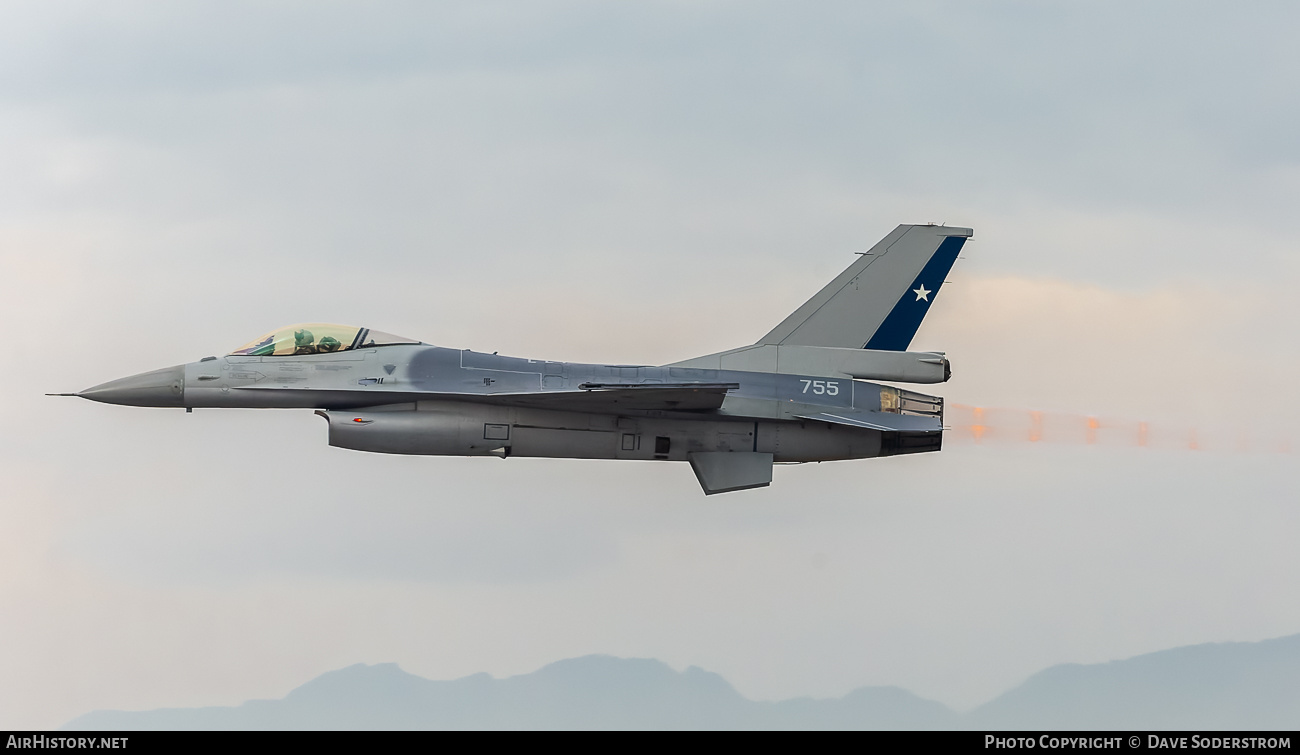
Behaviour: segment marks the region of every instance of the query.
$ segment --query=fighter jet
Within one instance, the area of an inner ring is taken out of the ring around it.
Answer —
[[[931,384],[949,380],[951,367],[943,352],[909,352],[908,348],[972,229],[932,225],[900,225],[755,344],[659,366],[573,363],[520,358],[440,347],[364,327],[311,323],[276,329],[227,354],[107,382],[71,395],[105,403],[147,407],[312,409],[328,423],[328,444],[344,449],[396,454],[688,461],[706,495],[769,486],[774,464],[855,459],[938,451],[942,445],[943,399],[874,381]]]

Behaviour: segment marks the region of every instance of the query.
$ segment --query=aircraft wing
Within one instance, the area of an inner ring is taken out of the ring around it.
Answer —
[[[269,386],[246,386],[233,389],[240,391],[300,394],[305,403],[318,408],[337,409],[428,400],[451,400],[558,410],[600,413],[615,413],[628,410],[705,411],[719,409],[728,391],[739,387],[738,383],[619,384],[584,383],[576,390],[541,392],[494,393],[344,390],[289,388]]]
[[[804,415],[798,415],[800,419],[814,420],[832,424],[886,431],[921,432],[937,432],[942,430],[942,419],[938,416],[928,416],[908,415],[889,412],[871,411],[848,411],[826,412]]]
[[[639,384],[635,385],[583,383],[579,392],[568,392],[520,395],[510,403],[535,407],[596,412],[615,412],[621,409],[691,411],[706,411],[720,408],[728,391],[739,388],[738,383]]]

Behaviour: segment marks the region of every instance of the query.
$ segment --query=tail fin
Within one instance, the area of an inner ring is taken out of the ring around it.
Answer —
[[[759,341],[759,345],[792,345],[906,351],[964,243],[973,233],[972,229],[930,225],[900,225],[824,288]]]

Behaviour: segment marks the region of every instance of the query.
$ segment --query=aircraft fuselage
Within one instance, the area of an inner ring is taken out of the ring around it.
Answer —
[[[587,364],[517,358],[420,344],[388,346],[326,354],[217,357],[115,381],[83,391],[80,396],[107,403],[194,408],[311,408],[330,422],[330,445],[358,450],[400,454],[686,460],[692,452],[754,452],[771,454],[775,462],[807,462],[862,458],[939,449],[942,400],[875,383],[847,378],[663,366]],[[892,423],[912,421],[916,431],[870,427],[884,413]],[[901,413],[899,396],[909,397],[923,412]]]

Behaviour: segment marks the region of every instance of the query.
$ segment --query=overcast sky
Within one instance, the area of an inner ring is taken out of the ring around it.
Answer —
[[[91,709],[207,705],[280,695],[316,674],[357,662],[391,662],[430,678],[523,673],[560,658],[599,652],[702,665],[756,699],[840,695],[857,686],[895,684],[960,708],[977,705],[1053,662],[1096,662],[1193,642],[1260,639],[1299,632],[1296,456],[1270,452],[1300,421],[1295,207],[1300,206],[1300,13],[1292,3],[681,3],[532,2],[513,3],[0,3],[0,313],[9,341],[0,372],[8,430],[0,436],[0,727],[53,727]],[[229,351],[266,330],[296,321],[352,322],[452,347],[573,361],[663,363],[753,342],[900,221],[969,225],[976,230],[913,346],[949,352],[955,378],[936,390],[955,403],[1105,416],[1200,432],[1203,450],[951,441],[939,455],[777,468],[772,488],[704,498],[686,465],[512,459],[400,458],[331,449],[311,412],[136,410],[41,396]]]

